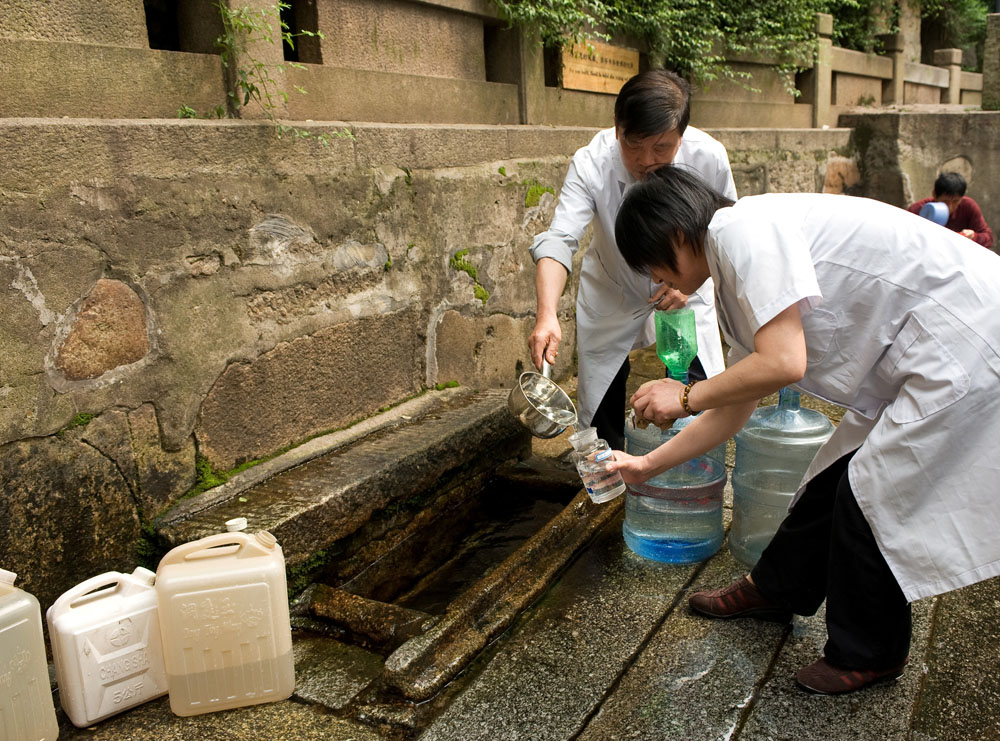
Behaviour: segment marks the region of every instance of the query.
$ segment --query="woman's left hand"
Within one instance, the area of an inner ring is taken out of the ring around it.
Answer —
[[[651,477],[645,456],[634,456],[618,450],[613,450],[613,460],[607,464],[607,472],[619,471],[627,484],[642,483]]]
[[[644,383],[633,395],[630,400],[630,405],[635,411],[638,418],[650,421],[661,427],[668,426],[676,419],[688,416],[680,404],[680,397],[685,385],[673,379],[659,379]]]

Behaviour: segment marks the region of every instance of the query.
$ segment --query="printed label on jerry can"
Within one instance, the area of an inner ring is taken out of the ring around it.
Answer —
[[[41,614],[37,600],[30,594],[13,586],[16,574],[0,569],[0,738],[4,741],[54,741],[58,734],[58,727],[49,679],[42,629]]]
[[[153,572],[140,567],[131,574],[111,572],[94,577],[67,591],[50,607],[46,614],[61,704],[73,725],[85,727],[166,693],[167,687],[161,647]]]
[[[294,691],[294,670],[283,553],[272,535],[263,531],[251,535],[239,531],[215,535],[177,547],[164,556],[157,571],[156,589],[159,599],[162,638],[171,708],[175,714],[184,716],[285,699]]]

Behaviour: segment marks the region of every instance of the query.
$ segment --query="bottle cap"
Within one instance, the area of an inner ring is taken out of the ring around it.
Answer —
[[[0,569],[0,584],[13,585],[17,577],[16,573],[2,569]]]
[[[228,532],[238,532],[246,529],[248,525],[246,517],[238,517],[228,520],[225,524]]]
[[[597,431],[595,427],[589,427],[580,430],[570,435],[569,440],[575,450],[580,451],[584,450],[598,439]]]
[[[133,570],[132,575],[138,580],[151,586],[155,583],[155,573],[141,566]]]

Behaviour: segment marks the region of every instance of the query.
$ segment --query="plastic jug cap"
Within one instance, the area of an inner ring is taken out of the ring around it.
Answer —
[[[0,584],[13,585],[17,577],[17,573],[1,569],[0,570]]]
[[[138,580],[152,586],[155,581],[155,572],[140,566],[133,571],[132,576]]]
[[[246,517],[238,517],[228,520],[225,524],[228,532],[235,532],[245,530],[248,525]]]
[[[277,543],[277,539],[270,532],[262,530],[256,533],[255,536],[259,543],[269,549],[273,548]]]
[[[589,427],[578,431],[569,436],[569,440],[575,450],[580,451],[584,450],[598,439],[597,431],[595,427]]]

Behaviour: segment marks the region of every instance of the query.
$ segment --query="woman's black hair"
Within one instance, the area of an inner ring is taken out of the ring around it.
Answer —
[[[690,118],[690,87],[687,81],[675,73],[664,69],[652,69],[638,74],[629,79],[621,89],[616,99],[614,110],[614,122],[625,137],[639,139],[657,135],[676,129],[680,135],[684,134]]]
[[[704,248],[703,241],[710,222],[717,209],[733,205],[733,201],[713,190],[696,174],[682,166],[665,165],[652,173],[629,189],[616,218],[615,233],[618,248],[627,264],[638,273],[648,275],[652,267],[664,267],[672,271],[677,271],[675,250],[681,237],[691,244],[696,254],[701,254]]]

